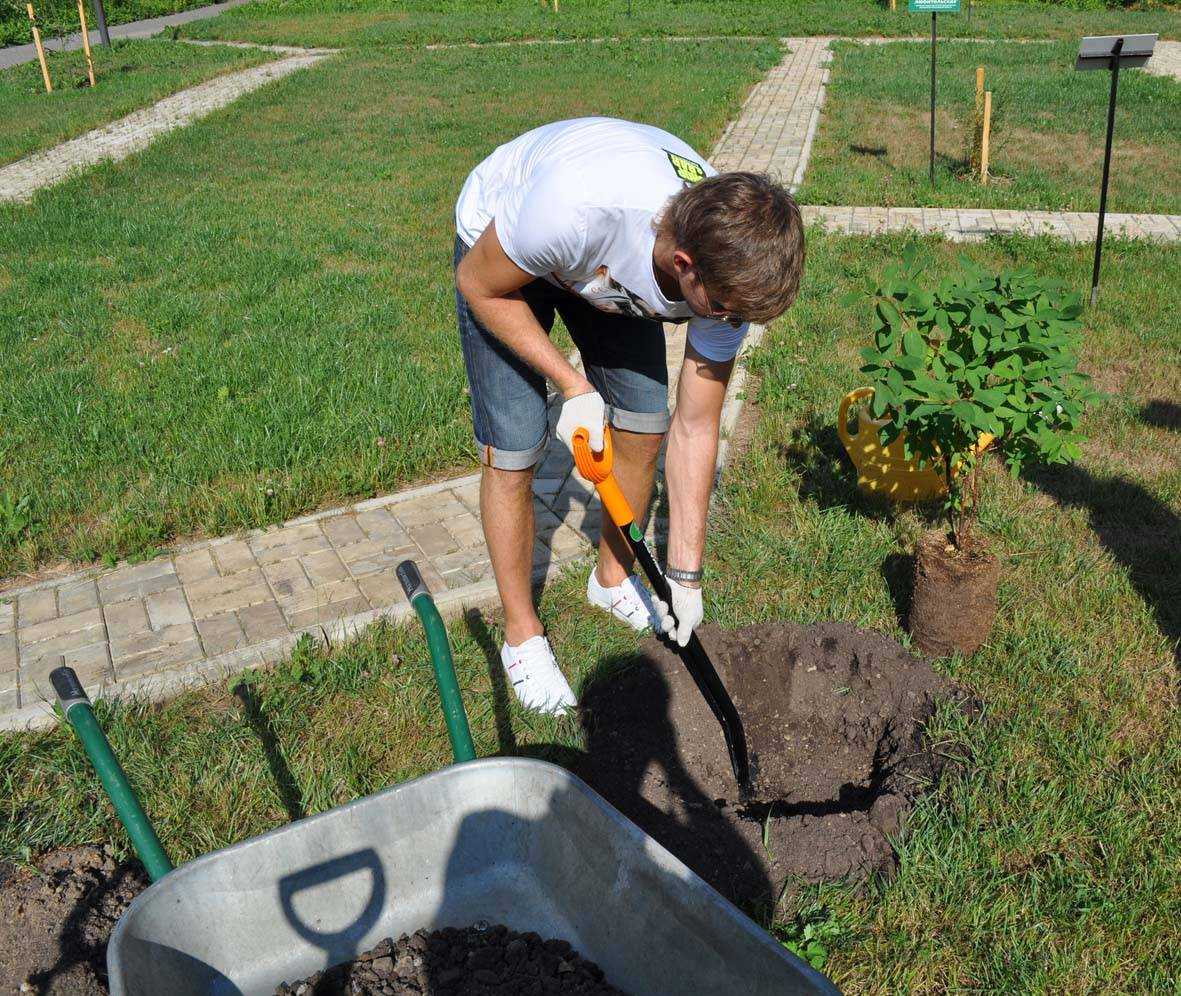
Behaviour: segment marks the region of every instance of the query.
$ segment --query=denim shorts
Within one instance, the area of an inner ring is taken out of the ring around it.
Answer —
[[[521,293],[547,335],[552,329],[556,313],[560,315],[579,351],[587,377],[605,401],[611,426],[636,433],[664,434],[670,426],[665,332],[660,321],[601,312],[580,297],[539,278],[521,288]],[[457,288],[456,297],[458,324],[469,385],[474,433],[482,464],[500,469],[521,470],[533,468],[543,456],[548,439],[546,379],[519,358],[478,320]],[[470,247],[457,237],[454,258],[456,268]]]

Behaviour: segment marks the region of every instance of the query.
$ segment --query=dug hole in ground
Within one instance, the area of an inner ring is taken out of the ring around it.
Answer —
[[[767,623],[730,631],[707,625],[698,632],[744,719],[753,766],[753,801],[740,802],[721,729],[679,658],[658,639],[646,640],[635,661],[603,668],[583,689],[581,716],[586,747],[559,760],[731,900],[749,908],[779,900],[786,884],[844,879],[856,882],[892,874],[896,860],[891,842],[918,794],[937,784],[947,758],[930,745],[923,729],[942,699],[971,708],[966,695],[894,640],[845,623]],[[103,848],[83,847],[48,853],[31,869],[0,868],[0,993],[106,994],[105,948],[110,933],[127,904],[149,884],[138,863],[118,865]],[[372,982],[371,992],[451,993],[456,982],[451,973],[435,977],[432,959],[405,978],[384,972],[386,956],[397,966],[404,941],[390,942],[398,949],[369,955],[347,978],[323,980],[326,984]],[[523,942],[527,962],[556,960],[568,991],[611,992],[610,982],[581,960],[548,958],[541,939],[529,934]],[[475,938],[448,937],[449,950],[481,946]],[[427,988],[386,989],[404,982]],[[480,981],[464,972],[462,986]]]
[[[678,657],[656,638],[646,641],[635,665],[588,685],[582,699],[588,751],[569,765],[590,785],[730,899],[744,906],[778,901],[794,883],[844,879],[859,883],[876,874],[890,876],[896,867],[892,842],[918,795],[936,785],[948,758],[929,744],[924,727],[942,700],[975,711],[967,695],[891,638],[844,623],[762,623],[733,631],[706,625],[698,633],[744,720],[752,762],[752,799],[740,802],[721,729]]]

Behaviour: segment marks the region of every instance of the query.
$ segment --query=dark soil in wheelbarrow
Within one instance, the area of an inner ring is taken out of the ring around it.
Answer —
[[[86,846],[57,850],[40,858],[34,866],[18,867],[0,864],[0,995],[24,992],[56,996],[103,996],[108,992],[105,960],[107,940],[119,916],[149,882],[139,863],[117,863],[106,848]]]
[[[556,939],[543,940],[537,933],[516,933],[501,925],[479,925],[461,929],[448,928],[433,932],[419,931],[396,941],[389,937],[355,960],[318,973],[306,979],[281,985],[275,996],[447,996],[625,996],[621,991],[609,985],[597,965],[580,957],[567,941]]]
[[[570,766],[594,788],[724,894],[738,902],[777,901],[785,883],[843,879],[861,882],[876,874],[891,876],[897,863],[891,839],[899,835],[918,795],[938,783],[946,756],[929,741],[924,728],[941,700],[950,699],[972,709],[967,697],[923,660],[882,634],[836,622],[805,626],[776,622],[731,631],[708,625],[698,633],[744,720],[753,767],[753,794],[740,800],[721,729],[678,656],[656,638],[644,642],[639,660],[590,681],[581,696],[588,751]]]

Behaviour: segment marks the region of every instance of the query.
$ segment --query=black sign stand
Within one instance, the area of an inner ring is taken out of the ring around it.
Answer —
[[[1110,62],[1111,82],[1108,113],[1097,232],[1091,287],[1090,304],[1094,305],[1097,299],[1108,188],[1119,69],[1119,56],[1124,43],[1124,38],[1117,39],[1113,47]]]
[[[935,113],[936,103],[936,48],[937,26],[937,13],[932,11],[931,18],[931,82],[930,105],[930,181],[933,188],[935,184],[935,155],[936,133]]]
[[[1091,286],[1090,303],[1093,307],[1097,302],[1109,179],[1119,72],[1121,66],[1142,66],[1151,55],[1157,35],[1105,36],[1083,38],[1075,69],[1108,69],[1111,77],[1099,210]]]

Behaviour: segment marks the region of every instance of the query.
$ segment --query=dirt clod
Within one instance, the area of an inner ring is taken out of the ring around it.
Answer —
[[[537,933],[517,933],[500,924],[488,927],[447,928],[432,932],[420,931],[397,940],[387,939],[352,961],[278,987],[274,996],[334,996],[347,994],[365,996],[499,996],[503,994],[534,996],[573,994],[580,996],[623,996],[622,992],[607,983],[599,966],[580,957],[564,939],[543,940]]]
[[[929,746],[922,730],[941,699],[962,697],[953,685],[891,638],[839,622],[804,626],[776,622],[731,631],[708,625],[698,632],[744,720],[753,767],[754,801],[740,802],[721,730],[679,658],[659,640],[647,640],[635,665],[591,683],[582,696],[588,739],[588,753],[574,766],[582,778],[721,891],[735,900],[773,901],[786,878],[863,880],[875,873],[891,875],[896,860],[888,837],[898,834],[917,794],[938,780],[944,761]]]
[[[87,846],[57,850],[46,855],[31,867],[0,866],[0,990],[4,992],[27,992],[53,996],[100,996],[107,993],[106,946],[110,932],[126,907],[149,883],[139,864],[118,864],[107,848]]]

